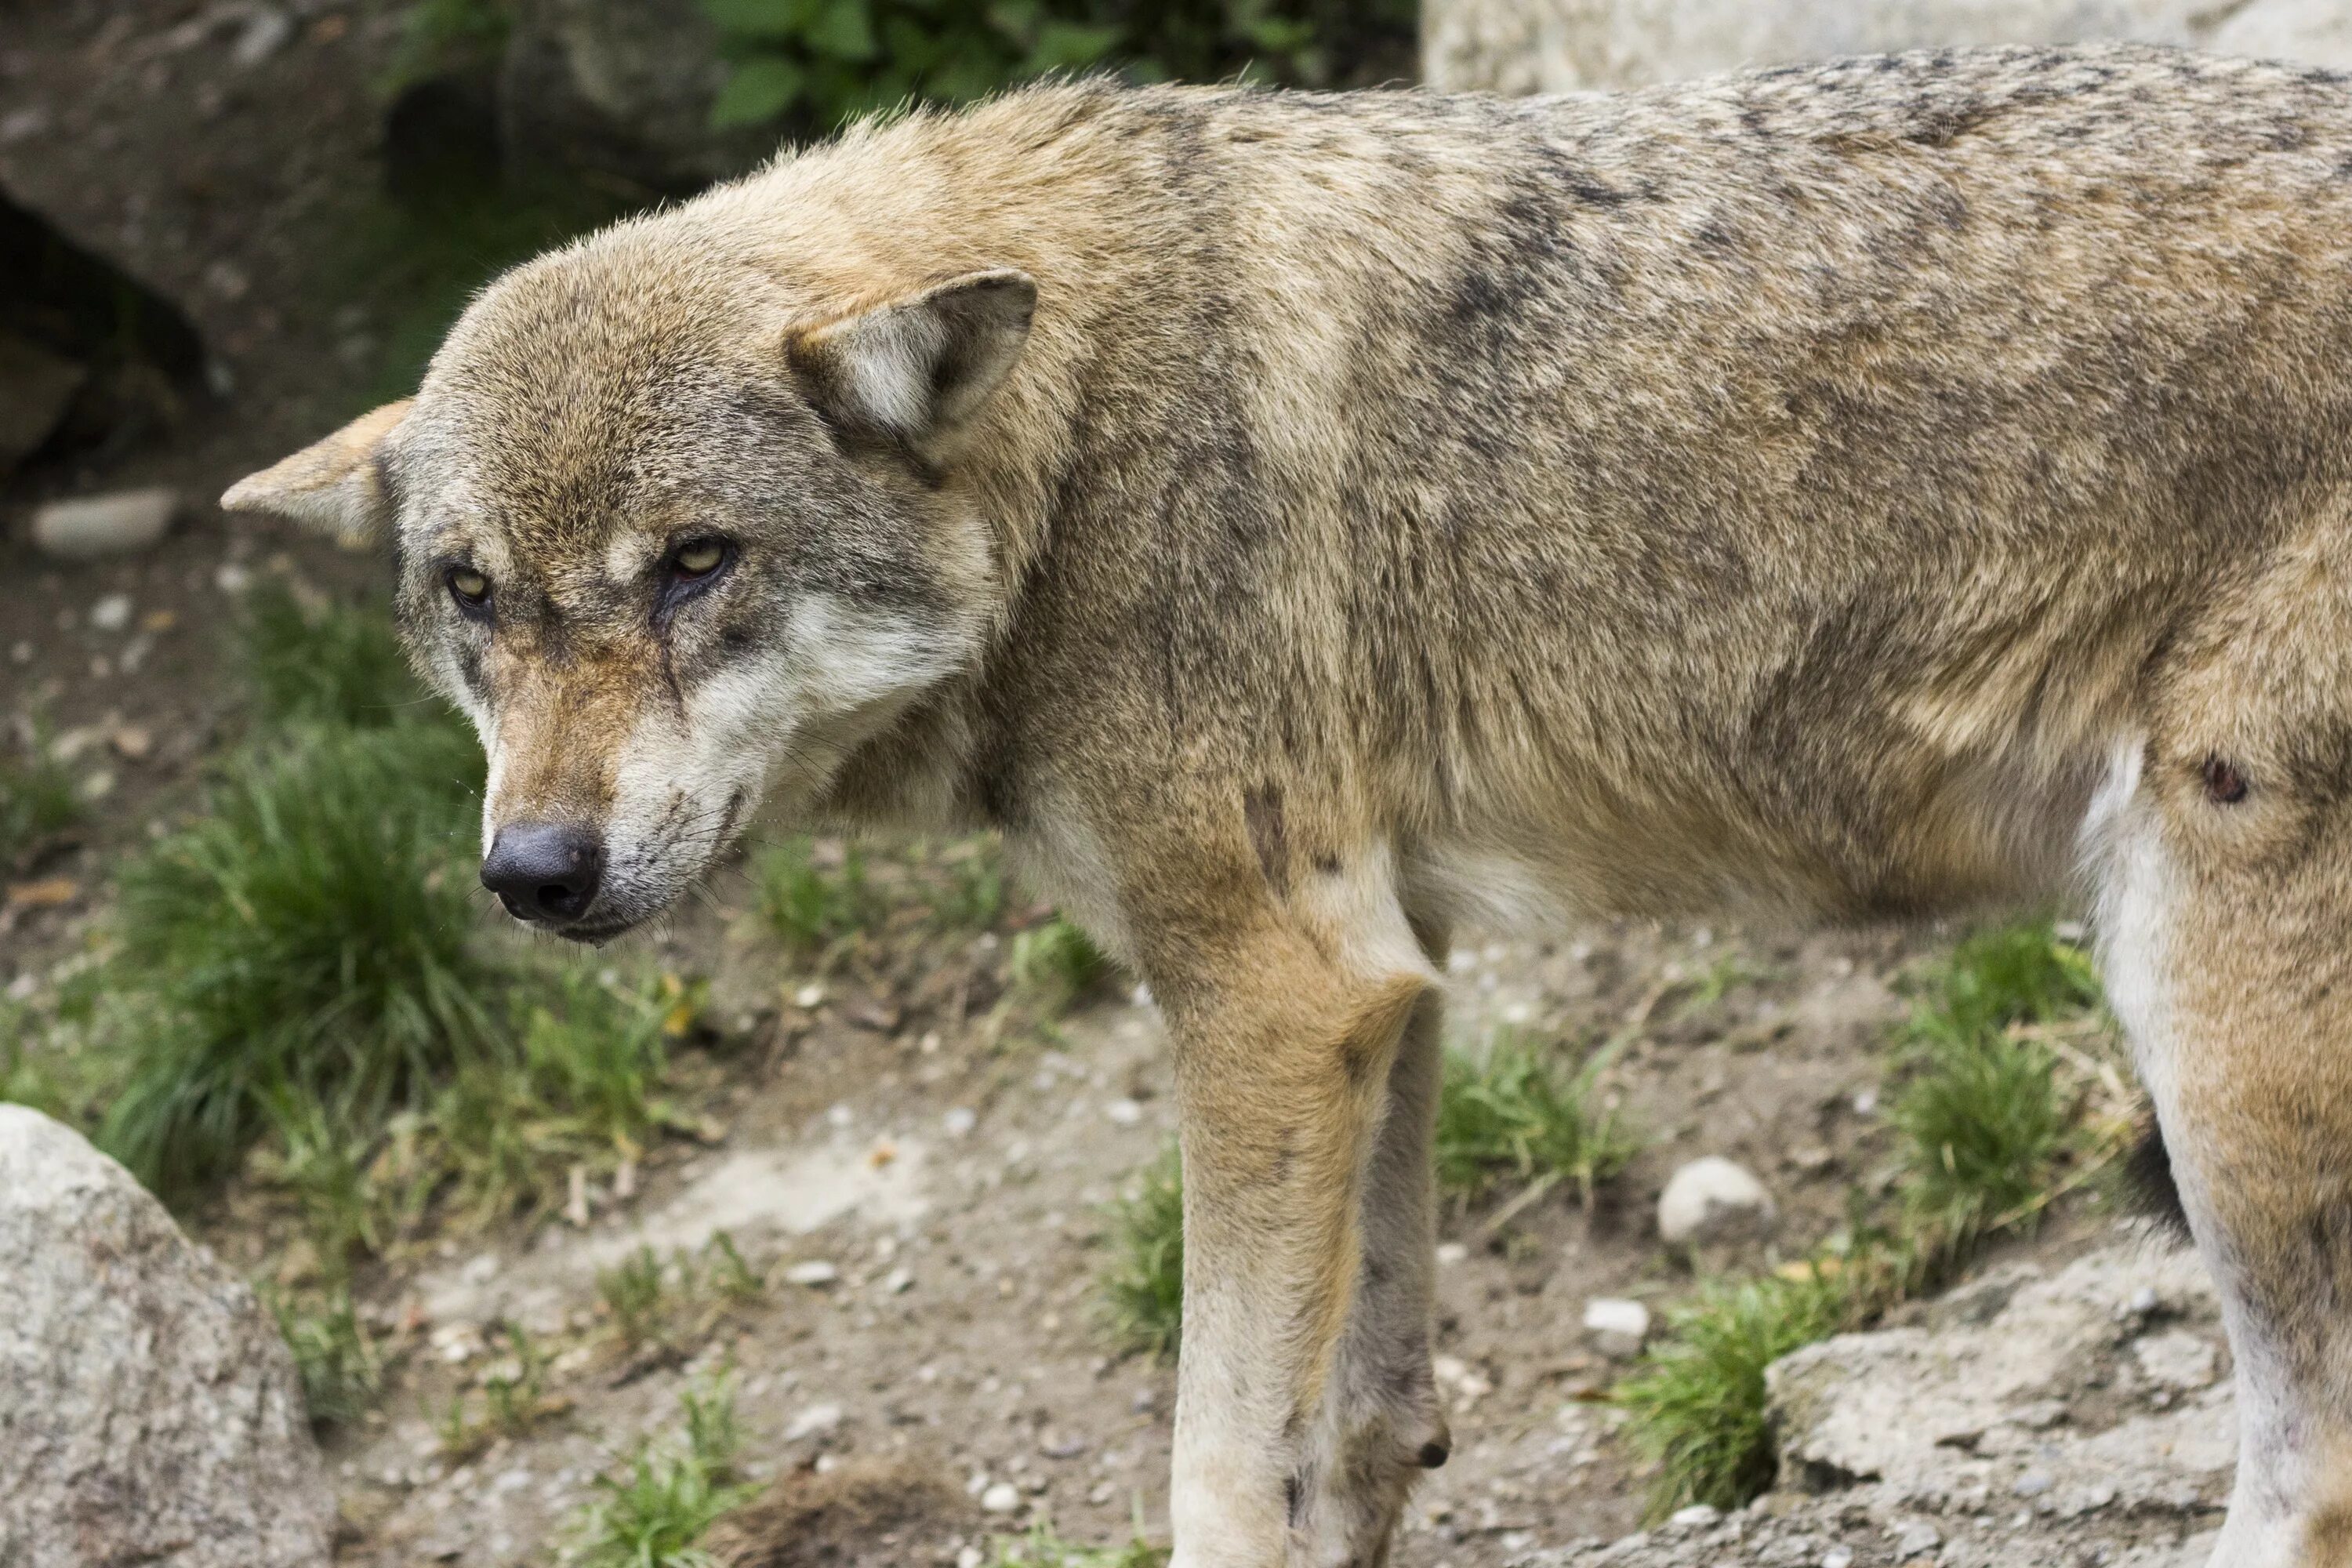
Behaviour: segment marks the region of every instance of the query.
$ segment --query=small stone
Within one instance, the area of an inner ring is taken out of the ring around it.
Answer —
[[[1658,1203],[1658,1222],[1661,1237],[1670,1246],[1714,1242],[1769,1232],[1777,1219],[1777,1206],[1760,1181],[1745,1168],[1721,1156],[1709,1156],[1685,1163],[1670,1179]]]
[[[234,595],[248,591],[252,584],[252,574],[249,569],[238,563],[228,562],[216,568],[214,578],[215,587],[221,592]]]
[[[957,1568],[984,1568],[985,1555],[980,1548],[975,1546],[965,1546],[960,1550],[956,1559]]]
[[[292,19],[284,12],[268,7],[257,7],[248,16],[231,50],[232,60],[241,68],[249,68],[261,64],[282,48],[291,37],[294,29]]]
[[[1672,1514],[1667,1521],[1670,1526],[1686,1531],[1710,1528],[1719,1522],[1723,1517],[1720,1510],[1711,1505],[1701,1503],[1684,1508]]]
[[[890,1295],[902,1294],[912,1288],[914,1280],[910,1271],[903,1267],[891,1270],[883,1282],[884,1290]]]
[[[2038,1497],[2049,1491],[2053,1484],[2052,1477],[2045,1471],[2029,1470],[2021,1476],[2011,1489],[2013,1495],[2024,1499]]]
[[[976,1112],[970,1108],[959,1106],[950,1109],[942,1118],[943,1130],[950,1136],[961,1138],[971,1132],[977,1124]]]
[[[1109,1102],[1106,1107],[1106,1114],[1114,1124],[1123,1127],[1136,1126],[1143,1120],[1142,1105],[1131,1099],[1121,1099]]]
[[[793,1415],[783,1429],[783,1440],[789,1443],[832,1433],[841,1426],[844,1416],[843,1407],[835,1403],[823,1403],[805,1407]]]
[[[819,1259],[793,1265],[784,1271],[784,1279],[790,1283],[809,1288],[820,1288],[835,1282],[839,1279],[839,1270],[832,1262]]]
[[[139,762],[151,754],[153,745],[152,732],[145,727],[127,724],[118,727],[110,737],[110,742],[117,752],[127,760]]]
[[[2153,1287],[2144,1285],[2136,1289],[2127,1303],[2126,1310],[2132,1316],[2145,1317],[2154,1314],[2160,1307],[2160,1298]]]
[[[2184,1393],[2211,1385],[2218,1376],[2218,1350],[2212,1342],[2187,1330],[2177,1329],[2140,1338],[2131,1347],[2144,1374],[2158,1387]]]
[[[1612,1359],[1629,1359],[1640,1353],[1651,1328],[1651,1314],[1642,1302],[1629,1299],[1598,1298],[1588,1300],[1582,1321],[1585,1331],[1593,1336],[1597,1350]]]
[[[1843,1546],[1835,1546],[1825,1552],[1820,1561],[1820,1568],[1852,1568],[1855,1554],[1849,1549]]]
[[[58,560],[82,560],[143,550],[161,541],[179,506],[175,493],[168,488],[155,487],[47,503],[35,510],[32,526],[33,542],[41,552]]]
[[[1021,1499],[1020,1491],[1013,1483],[1001,1481],[989,1486],[981,1496],[981,1507],[985,1512],[1001,1514],[1013,1512],[1019,1506]]]
[[[1924,1521],[1916,1521],[1903,1528],[1895,1543],[1898,1561],[1919,1556],[1933,1551],[1941,1544],[1942,1538],[1935,1527]]]
[[[1439,1244],[1435,1250],[1435,1259],[1440,1265],[1450,1267],[1461,1264],[1469,1258],[1469,1249],[1466,1245],[1455,1240]]]
[[[89,624],[96,630],[107,633],[120,633],[129,627],[134,606],[128,594],[113,593],[101,597],[92,607],[89,616]]]

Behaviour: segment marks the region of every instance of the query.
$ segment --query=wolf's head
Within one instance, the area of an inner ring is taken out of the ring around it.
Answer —
[[[928,689],[971,665],[998,600],[996,551],[956,457],[977,417],[1024,348],[1036,289],[1015,270],[967,272],[892,298],[821,310],[749,266],[634,251],[625,234],[534,261],[490,288],[454,328],[413,400],[383,407],[228,490],[224,507],[280,513],[351,535],[390,531],[398,563],[397,614],[422,673],[473,720],[488,754],[482,878],[515,916],[583,941],[604,940],[666,907],[710,863],[768,791],[810,794]]]

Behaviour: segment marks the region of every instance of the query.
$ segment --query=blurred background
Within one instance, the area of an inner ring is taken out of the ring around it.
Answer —
[[[1051,71],[1333,89],[1384,85],[1522,93],[1632,87],[1729,68],[1910,46],[2121,38],[2352,67],[2352,7],[2335,0],[0,0],[0,1093],[92,1139],[257,1290],[298,1365],[342,1561],[1047,1564],[1134,1568],[1160,1560],[1181,1250],[1166,1068],[1150,999],[1002,874],[992,842],[765,837],[664,930],[590,957],[519,937],[472,885],[477,749],[410,680],[385,614],[383,563],[212,505],[225,484],[406,391],[471,291],[518,258],[909,100],[954,105]],[[1578,1563],[1644,1521],[1680,1521],[1611,1563],[1730,1562],[1721,1510],[1784,1499],[1786,1563],[2189,1562],[2227,1489],[2226,1391],[2210,1300],[2175,1280],[2132,1322],[2177,1336],[2154,1353],[2095,1312],[2036,1351],[2055,1372],[1965,1374],[2049,1415],[2009,1447],[1924,1447],[1898,1489],[1768,1408],[1764,1364],[1837,1330],[1927,1321],[1923,1303],[1980,1267],[2107,1269],[2124,1142],[2139,1107],[2074,927],[2060,910],[2012,927],[1829,934],[1607,922],[1557,936],[1475,932],[1461,952],[1440,1171],[1448,1194],[1438,1363],[1457,1449],[1416,1500],[1400,1560],[1414,1568]],[[2093,1451],[2126,1420],[2179,1423],[2125,1447],[2171,1457],[2126,1474]]]

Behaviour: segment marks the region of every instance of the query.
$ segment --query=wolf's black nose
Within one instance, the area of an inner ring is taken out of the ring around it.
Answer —
[[[509,914],[526,921],[571,921],[582,914],[594,899],[599,884],[603,859],[601,844],[593,833],[569,825],[523,822],[499,827],[481,868],[481,882],[498,895]]]

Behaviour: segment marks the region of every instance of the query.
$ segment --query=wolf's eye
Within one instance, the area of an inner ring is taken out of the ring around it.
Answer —
[[[672,556],[672,571],[678,578],[690,580],[706,576],[716,571],[727,559],[728,548],[723,541],[713,539],[697,539],[682,543]]]
[[[470,611],[478,611],[486,607],[489,597],[491,585],[485,574],[470,567],[459,566],[451,569],[446,579],[449,591],[461,607]]]

